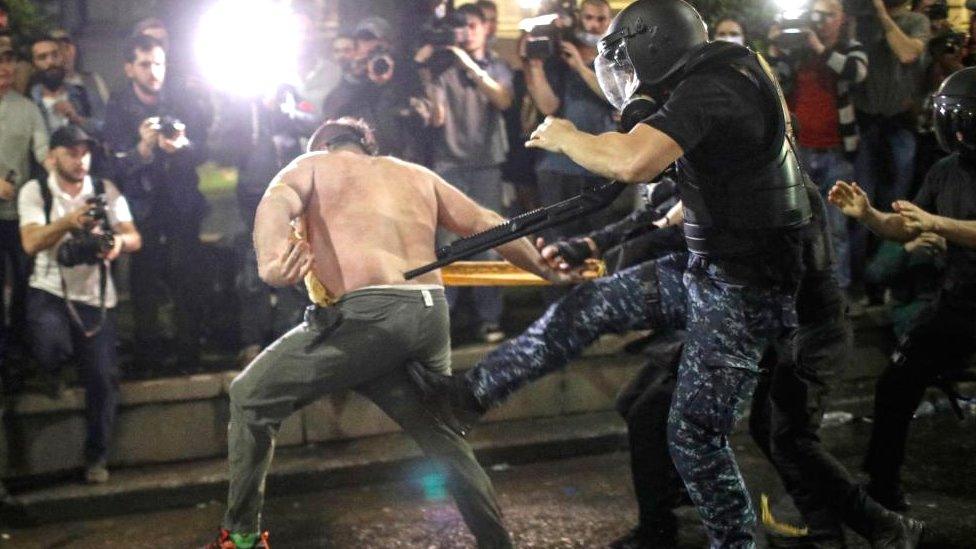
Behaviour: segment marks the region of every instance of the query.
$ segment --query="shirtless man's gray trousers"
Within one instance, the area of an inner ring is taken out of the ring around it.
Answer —
[[[448,308],[442,288],[412,289],[374,287],[345,294],[333,308],[309,307],[304,322],[273,343],[234,380],[230,387],[229,459],[230,473],[229,502],[223,526],[233,532],[258,532],[264,496],[264,483],[272,458],[274,437],[282,422],[292,413],[327,394],[350,388],[369,398],[401,426],[443,470],[447,484],[468,527],[478,540],[479,547],[511,547],[510,536],[502,524],[500,511],[491,482],[474,457],[470,445],[427,411],[417,390],[407,377],[405,366],[411,360],[440,373],[450,373],[450,348]]]

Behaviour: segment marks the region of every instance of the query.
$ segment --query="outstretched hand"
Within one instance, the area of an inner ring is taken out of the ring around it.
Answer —
[[[855,182],[849,183],[838,180],[828,193],[828,201],[833,205],[840,209],[844,215],[856,219],[861,219],[867,212],[870,207],[870,203],[866,194]]]
[[[574,124],[568,120],[551,116],[547,116],[545,120],[532,132],[529,139],[524,145],[529,148],[540,148],[552,152],[561,153],[567,137],[576,130]]]
[[[937,223],[937,217],[929,213],[908,201],[903,200],[899,200],[892,203],[892,208],[896,212],[903,218],[906,228],[922,232],[930,232],[935,231]]]

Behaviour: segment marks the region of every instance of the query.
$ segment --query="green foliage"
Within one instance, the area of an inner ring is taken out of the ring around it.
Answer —
[[[23,47],[34,36],[42,33],[49,29],[50,22],[34,3],[28,0],[5,0],[10,21],[10,29],[18,46]]]

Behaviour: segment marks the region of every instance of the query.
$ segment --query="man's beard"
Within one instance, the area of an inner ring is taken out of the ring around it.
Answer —
[[[134,81],[135,86],[138,87],[141,92],[147,95],[156,96],[160,94],[160,90],[151,88],[137,81]]]
[[[55,91],[59,89],[63,83],[66,76],[66,70],[62,67],[51,67],[38,73],[38,78],[41,84],[49,91]]]
[[[57,164],[55,167],[60,180],[66,183],[76,184],[82,182],[85,176],[84,171],[80,177],[78,177],[68,172],[59,166]]]

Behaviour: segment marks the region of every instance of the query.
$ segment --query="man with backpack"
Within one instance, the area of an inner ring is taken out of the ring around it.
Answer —
[[[85,482],[102,483],[108,481],[107,458],[118,398],[118,361],[116,351],[117,340],[114,309],[118,299],[108,264],[124,253],[136,252],[141,246],[141,237],[134,224],[126,200],[112,183],[89,176],[92,140],[80,127],[69,125],[56,130],[51,137],[48,161],[51,169],[47,181],[31,180],[21,189],[18,199],[21,238],[26,253],[35,258],[27,298],[27,320],[33,355],[45,373],[54,375],[73,356],[77,357],[85,387],[87,430],[85,448]]]

